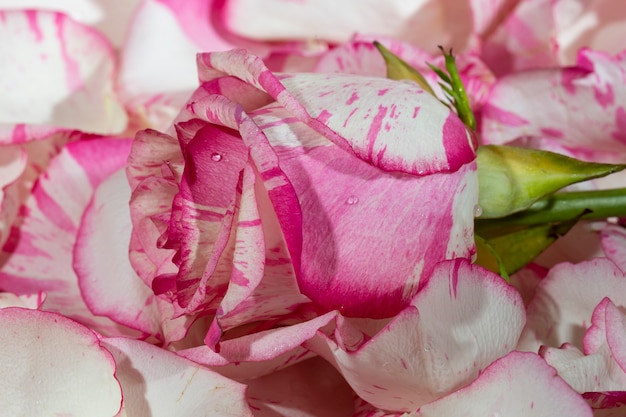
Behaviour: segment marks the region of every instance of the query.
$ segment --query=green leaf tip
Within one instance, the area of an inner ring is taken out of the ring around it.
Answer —
[[[387,78],[394,80],[410,80],[416,82],[421,88],[434,96],[434,92],[422,74],[396,55],[391,52],[387,48],[377,41],[372,42],[382,56],[385,62],[387,70]]]

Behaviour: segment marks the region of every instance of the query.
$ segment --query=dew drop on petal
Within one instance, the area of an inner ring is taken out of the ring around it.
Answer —
[[[222,156],[221,154],[216,152],[211,155],[211,160],[215,162],[218,162],[222,160]]]
[[[350,205],[354,205],[358,203],[359,202],[359,198],[357,196],[351,195],[353,196],[349,196],[346,201],[346,204]]]
[[[478,204],[477,203],[474,207],[473,212],[474,210],[474,217],[479,217],[482,215],[483,211],[482,207]]]

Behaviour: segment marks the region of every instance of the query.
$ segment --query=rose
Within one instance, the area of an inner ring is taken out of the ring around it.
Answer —
[[[134,180],[134,241],[147,242],[159,234],[162,247],[175,249],[178,272],[164,271],[151,284],[158,292],[170,294],[180,314],[215,311],[224,321],[240,302],[251,310],[263,308],[265,321],[305,303],[297,289],[325,310],[337,309],[351,316],[386,317],[396,314],[411,298],[439,260],[472,256],[473,207],[476,203],[474,152],[465,128],[455,115],[412,83],[334,75],[272,75],[257,58],[239,51],[202,55],[198,64],[202,84],[174,124],[185,160],[177,155],[171,138],[148,131],[139,135],[131,157],[129,174]],[[160,231],[151,230],[143,219],[141,202],[148,194],[173,199],[172,208],[148,216],[159,220]],[[268,298],[271,287],[283,280],[283,300]],[[158,268],[171,253],[165,251],[162,258],[154,256],[151,263]],[[144,279],[152,273],[143,263],[136,262]],[[143,243],[133,246],[138,255],[150,254]],[[271,232],[271,226],[280,227],[280,235]],[[271,308],[257,301],[265,297]],[[174,183],[179,191],[172,196]],[[232,326],[241,322],[232,318]]]

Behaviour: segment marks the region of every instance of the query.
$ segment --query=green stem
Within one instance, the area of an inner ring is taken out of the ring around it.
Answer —
[[[569,192],[557,193],[534,203],[529,209],[506,217],[494,219],[475,219],[476,233],[484,237],[489,236],[496,236],[530,226],[543,224],[558,223],[572,220],[577,218],[590,220],[597,219],[605,219],[609,217],[626,217],[626,188],[619,189]]]

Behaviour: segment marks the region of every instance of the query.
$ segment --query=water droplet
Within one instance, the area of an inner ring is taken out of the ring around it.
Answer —
[[[356,196],[351,196],[347,198],[346,203],[346,204],[350,205],[354,205],[358,203],[359,202],[359,198]]]
[[[483,214],[483,210],[481,206],[478,204],[477,203],[474,207],[474,217],[479,217]]]
[[[167,291],[165,294],[167,298],[172,299],[173,299],[174,294],[173,291]]]
[[[221,161],[222,159],[222,155],[219,153],[213,153],[211,156],[212,161],[217,162]]]

